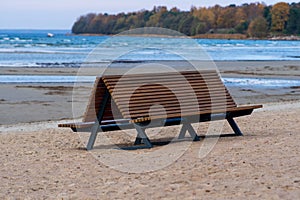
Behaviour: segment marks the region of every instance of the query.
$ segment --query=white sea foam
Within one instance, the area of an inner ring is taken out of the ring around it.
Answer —
[[[256,87],[283,87],[300,86],[300,80],[283,79],[259,78],[223,78],[224,83],[227,85],[247,86]]]
[[[86,82],[92,82],[95,80],[95,76],[54,76],[31,75],[0,75],[0,83],[63,83]],[[300,86],[300,80],[285,79],[257,78],[222,78],[223,82],[227,85],[241,86],[241,87],[245,86],[252,87],[285,87]]]
[[[29,63],[15,62],[11,62],[7,63],[3,62],[4,63],[0,63],[0,68],[3,67],[40,67],[40,65],[36,63]]]
[[[95,80],[95,76],[79,76],[81,77],[73,76],[49,76],[31,75],[0,75],[0,83],[73,83],[77,81],[84,82],[92,82]]]

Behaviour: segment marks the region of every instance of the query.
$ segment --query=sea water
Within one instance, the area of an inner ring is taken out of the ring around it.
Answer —
[[[23,84],[34,83],[73,83],[77,82],[84,83],[91,83],[95,81],[96,76],[80,76],[80,80],[75,76],[70,76],[66,75],[62,76],[61,75],[57,76],[33,75],[0,75],[0,84],[13,83]],[[291,87],[300,86],[300,80],[281,79],[271,78],[221,78],[225,85],[232,86],[238,86],[243,87],[250,86],[253,88],[263,88],[286,87]]]
[[[233,40],[211,39],[193,39],[193,43],[197,44],[200,48],[198,48],[185,42],[180,38],[162,38],[156,37],[144,39],[147,43],[154,44],[155,48],[144,48],[141,44],[138,51],[132,51],[128,54],[124,53],[130,44],[136,44],[140,37],[120,37],[117,42],[116,46],[104,43],[113,36],[83,36],[68,34],[68,30],[0,30],[0,69],[3,67],[45,67],[49,68],[54,67],[66,67],[79,68],[81,64],[87,62],[87,58],[94,49],[100,45],[101,54],[98,58],[97,62],[108,63],[114,61],[114,55],[121,49],[121,54],[116,59],[121,62],[148,61],[156,60],[175,61],[184,59],[184,57],[194,53],[195,57],[200,49],[207,53],[209,59],[216,61],[263,61],[300,60],[300,41],[280,41],[258,40]],[[48,82],[73,82],[74,77],[64,76],[8,76],[2,75],[0,78],[0,83],[16,82],[39,82],[43,81]],[[250,84],[257,83],[261,84],[262,82],[255,79],[249,82],[242,79],[225,79],[225,84]],[[279,80],[278,84],[291,85],[295,85],[295,82],[288,80],[281,82]],[[172,53],[177,51],[182,50],[183,56]],[[274,79],[268,81],[269,85],[274,85]],[[55,37],[47,37],[47,33],[52,33]],[[168,52],[163,50],[168,48]]]

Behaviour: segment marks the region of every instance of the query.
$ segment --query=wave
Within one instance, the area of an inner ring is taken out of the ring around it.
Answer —
[[[42,68],[66,68],[79,68],[83,66],[86,67],[104,66],[105,64],[105,66],[109,63],[111,63],[111,61],[102,61],[100,62],[43,62],[25,63],[20,62],[8,63],[0,63],[0,68],[9,67],[14,67],[23,68],[21,67],[28,68],[37,68],[35,67]],[[137,63],[134,61],[129,61],[123,60],[125,61],[116,61],[116,63]]]
[[[95,80],[95,76],[60,76],[62,75],[56,76],[34,75],[0,75],[0,83],[64,83],[87,82],[92,82]],[[222,78],[224,84],[229,86],[248,87],[252,88],[255,87],[270,87],[274,88],[281,87],[300,87],[300,80],[283,79],[265,78]]]
[[[27,50],[21,49],[23,50],[7,49],[0,49],[0,53],[13,54],[86,54],[87,56],[88,52],[84,52],[80,51],[81,52],[71,51],[72,50],[76,50],[74,49],[70,49],[70,51],[59,51],[43,50]]]
[[[241,86],[258,87],[291,87],[300,86],[300,80],[286,79],[265,78],[223,78],[224,83],[227,85]]]
[[[73,76],[50,76],[30,75],[0,75],[0,83],[66,83],[85,82],[92,82],[95,80],[95,76],[79,76],[81,77]]]

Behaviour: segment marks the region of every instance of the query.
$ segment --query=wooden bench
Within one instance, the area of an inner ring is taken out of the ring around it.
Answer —
[[[263,107],[262,105],[244,106],[238,106],[229,93],[216,71],[210,70],[202,71],[192,71],[143,74],[119,75],[105,75],[96,79],[82,122],[59,124],[58,127],[69,127],[75,132],[80,132],[84,131],[91,132],[87,146],[87,150],[92,149],[98,132],[111,131],[125,129],[137,129],[137,136],[134,144],[137,145],[144,143],[145,147],[150,148],[153,146],[146,133],[144,129],[152,127],[177,125],[183,124],[178,137],[182,139],[187,131],[195,141],[200,139],[191,125],[191,123],[226,119],[229,123],[236,135],[240,136],[242,133],[234,120],[235,117],[250,115],[254,109]]]

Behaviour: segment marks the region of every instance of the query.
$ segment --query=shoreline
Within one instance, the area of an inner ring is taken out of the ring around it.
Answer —
[[[270,61],[267,60],[263,61],[206,61],[209,63],[215,63],[216,67],[220,71],[222,75],[233,73],[238,74],[244,73],[250,75],[258,75],[266,76],[270,75],[281,76],[300,76],[300,62],[296,60],[286,61]],[[0,67],[1,71],[1,75],[76,75],[81,67]],[[184,65],[186,65],[187,61],[149,61],[145,62],[135,62],[113,63],[111,69],[115,69],[130,66],[134,67],[140,64],[147,63],[157,63],[162,64],[176,68],[184,68]],[[90,74],[97,73],[97,67],[88,67],[84,66],[85,70],[87,71],[91,70],[92,71],[85,74]],[[103,63],[99,65],[98,69],[106,68],[109,63]],[[81,73],[81,75],[86,73]]]
[[[160,37],[164,38],[164,37],[168,38],[170,37],[181,38],[202,39],[212,39],[233,40],[259,40],[280,41],[298,41],[300,40],[300,36],[294,35],[293,35],[271,36],[262,38],[258,38],[250,37],[245,34],[237,34],[239,33],[233,34],[201,34],[190,36],[184,36],[186,35],[180,36],[169,36],[157,34],[122,34],[122,33],[110,35],[103,34],[87,33],[78,33],[80,34],[72,33],[70,34],[66,33],[66,36],[102,36],[113,37],[118,36],[139,37]]]

